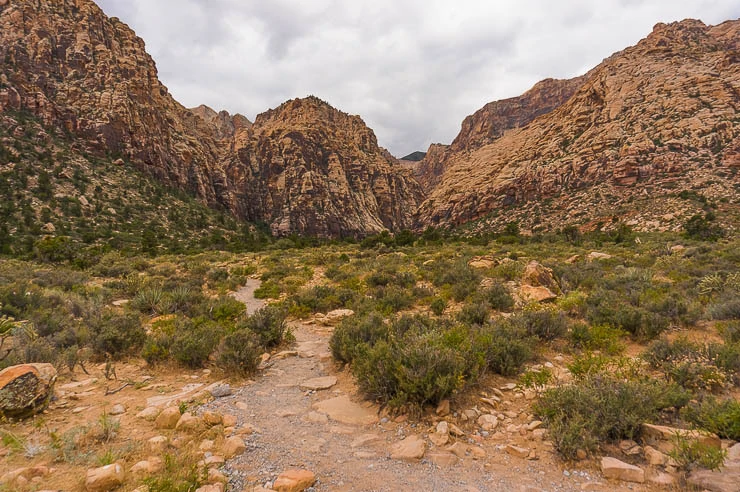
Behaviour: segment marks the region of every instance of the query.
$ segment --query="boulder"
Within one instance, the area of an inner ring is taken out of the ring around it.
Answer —
[[[519,297],[526,302],[544,302],[556,299],[558,296],[548,288],[543,286],[532,286],[524,284],[520,287],[519,293]]]
[[[536,261],[530,261],[527,265],[522,276],[522,284],[534,287],[543,287],[550,291],[555,296],[560,295],[562,292],[558,283],[554,276],[552,269],[546,267]]]
[[[181,417],[179,408],[175,407],[168,407],[161,411],[156,418],[155,423],[156,427],[160,429],[174,429]]]
[[[136,414],[136,417],[144,420],[152,422],[156,420],[159,415],[161,411],[158,407],[148,407]]]
[[[233,436],[226,439],[222,447],[223,454],[227,460],[237,455],[242,454],[246,450],[246,446],[242,438],[237,436]]]
[[[39,363],[12,366],[0,371],[0,417],[19,419],[27,418],[45,409],[51,399],[57,377],[57,372],[51,364]]]
[[[200,430],[203,426],[203,420],[200,418],[188,412],[182,414],[176,424],[174,429],[185,432],[190,432]]]
[[[316,481],[316,477],[314,473],[308,470],[303,470],[293,469],[291,470],[287,470],[280,474],[273,484],[272,489],[278,492],[300,492],[312,486]]]
[[[524,459],[528,457],[530,453],[529,449],[510,444],[506,446],[505,450],[507,454]]]
[[[603,475],[607,478],[630,482],[643,483],[645,482],[645,471],[638,467],[621,461],[612,457],[604,457],[601,461],[601,468]]]
[[[674,450],[675,445],[674,443],[676,436],[692,441],[698,441],[705,445],[719,449],[721,448],[721,440],[717,435],[703,431],[682,429],[665,426],[649,424],[642,424],[641,429],[641,435],[645,444],[650,445],[662,452],[667,454]]]
[[[119,486],[124,482],[125,476],[123,467],[119,463],[115,463],[98,468],[88,470],[86,475],[85,486],[88,491],[95,492],[99,491],[102,492],[111,490]]]

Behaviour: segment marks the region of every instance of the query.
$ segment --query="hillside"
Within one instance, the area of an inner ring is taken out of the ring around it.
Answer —
[[[108,18],[92,0],[63,0],[51,2],[22,1],[0,3],[0,112],[29,111],[48,127],[59,127],[70,134],[76,150],[100,157],[122,158],[168,186],[190,193],[211,207],[230,211],[237,219],[267,223],[274,233],[284,235],[298,233],[316,236],[361,236],[377,232],[382,228],[406,228],[412,225],[411,215],[421,198],[418,186],[388,153],[379,148],[372,132],[358,119],[337,117],[338,123],[353,122],[347,129],[326,131],[309,137],[299,123],[310,115],[289,112],[318,109],[312,120],[331,125],[323,108],[289,103],[281,107],[281,135],[297,135],[289,149],[274,141],[269,152],[244,147],[250,138],[265,143],[273,137],[257,128],[260,121],[272,125],[264,116],[253,129],[246,118],[201,107],[190,111],[174,100],[158,77],[155,63],[145,50],[144,41],[117,18]],[[336,155],[347,172],[347,180],[327,176],[329,155]],[[309,199],[293,200],[304,183],[315,187]],[[267,181],[253,172],[257,168],[274,170]],[[305,152],[315,161],[307,162],[293,156]],[[359,151],[345,154],[336,150],[352,148]],[[353,131],[365,141],[353,142]],[[312,177],[305,176],[305,169],[310,169]],[[298,216],[311,218],[297,221]],[[307,141],[310,148],[301,147]]]
[[[555,228],[570,224],[589,226],[622,221],[644,230],[677,229],[698,208],[676,198],[682,192],[697,194],[731,211],[737,210],[740,160],[740,120],[738,114],[740,83],[739,47],[740,43],[740,21],[730,21],[714,27],[692,20],[667,25],[659,23],[652,33],[636,45],[611,56],[581,79],[575,80],[545,107],[553,109],[537,117],[538,110],[521,118],[501,119],[495,111],[502,103],[490,105],[466,120],[461,133],[450,148],[428,154],[426,165],[432,169],[420,180],[433,189],[420,208],[416,223],[422,228],[430,224],[454,226],[477,220],[475,230],[495,229],[514,219],[527,227]],[[578,88],[571,97],[565,98],[572,88]],[[439,172],[440,177],[436,186],[434,176]]]

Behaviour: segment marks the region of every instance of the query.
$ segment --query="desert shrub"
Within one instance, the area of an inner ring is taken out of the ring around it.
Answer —
[[[727,451],[709,444],[677,434],[671,439],[673,448],[668,454],[677,464],[681,469],[690,470],[696,466],[711,470],[719,470],[723,465],[727,455]]]
[[[474,293],[478,289],[480,281],[480,275],[468,265],[467,260],[462,259],[453,263],[449,263],[441,261],[435,261],[432,265],[434,269],[432,273],[431,280],[436,287],[444,287],[448,289],[453,299],[458,302],[462,301]]]
[[[584,315],[586,311],[586,301],[587,297],[583,292],[577,291],[572,291],[557,299],[557,306],[566,313],[572,316],[576,316],[580,317]]]
[[[730,344],[740,343],[740,321],[727,321],[723,322],[717,322],[717,328],[725,343]]]
[[[540,340],[545,341],[549,341],[563,336],[567,331],[569,323],[568,319],[564,312],[558,310],[548,309],[537,309],[535,310],[525,310],[511,318],[512,322],[521,327],[528,336],[536,337]]]
[[[495,282],[490,286],[482,291],[481,296],[490,306],[492,308],[499,311],[509,311],[514,305],[514,300],[507,286],[500,282]]]
[[[269,349],[280,345],[289,334],[286,318],[287,314],[286,310],[281,306],[268,305],[238,323],[238,328],[247,329],[254,333],[258,338],[261,346]]]
[[[468,325],[483,325],[488,321],[489,317],[490,306],[485,302],[472,302],[463,306],[461,310],[457,313],[456,318],[461,322]]]
[[[131,306],[136,309],[145,314],[155,314],[161,312],[162,304],[165,299],[164,292],[159,286],[150,286],[149,287],[145,287],[138,291],[131,302]]]
[[[727,342],[725,343],[711,343],[706,346],[706,353],[709,360],[717,367],[728,375],[728,377],[732,378],[736,384],[740,381],[740,342],[731,343]]]
[[[707,346],[694,343],[684,338],[680,338],[673,341],[663,339],[657,340],[650,345],[642,357],[651,367],[661,370],[667,379],[675,382],[685,388],[715,390],[724,387],[730,379],[730,375],[722,368],[716,365],[711,357]]]
[[[330,340],[330,346],[334,358],[339,361],[345,363],[352,362],[354,358],[359,346],[364,344],[372,346],[378,341],[387,338],[389,328],[384,321],[383,317],[380,313],[372,311],[364,315],[358,315],[343,319],[334,331]]]
[[[600,290],[588,297],[586,319],[594,325],[608,325],[626,331],[638,339],[651,340],[667,329],[670,323],[667,318],[659,314],[650,312],[643,308],[634,306],[619,299],[614,294],[604,290]]]
[[[262,283],[259,288],[256,289],[254,293],[254,297],[258,299],[276,299],[280,297],[281,290],[279,284],[272,280],[267,280]]]
[[[706,241],[716,241],[724,236],[724,231],[719,225],[714,222],[716,217],[711,211],[703,215],[697,214],[692,216],[684,225],[685,236],[688,238]]]
[[[569,337],[573,346],[581,349],[590,350],[599,350],[611,355],[616,355],[624,351],[625,345],[622,341],[622,337],[627,334],[623,331],[612,327],[608,325],[599,325],[591,326],[585,323],[575,323],[572,327]]]
[[[146,333],[140,322],[139,317],[134,314],[118,314],[112,311],[105,311],[100,317],[90,321],[91,343],[94,350],[101,355],[106,353],[116,358],[126,354],[142,346],[146,339]]]
[[[218,298],[212,301],[209,309],[210,317],[214,320],[220,322],[233,321],[241,315],[245,313],[246,308],[244,304],[230,296],[219,296]]]
[[[735,293],[725,293],[707,307],[707,311],[711,318],[717,320],[735,320],[740,319],[740,296]]]
[[[637,436],[641,424],[645,422],[655,422],[662,410],[673,407],[684,407],[691,397],[687,392],[676,385],[649,380],[624,380],[605,374],[596,374],[570,384],[550,389],[545,392],[535,406],[535,411],[547,425],[557,450],[565,457],[571,459],[575,458],[578,448],[591,452],[596,451],[600,442],[612,442],[622,439],[631,439]]]
[[[447,302],[441,297],[435,297],[430,304],[430,309],[435,315],[440,316],[443,314],[447,306]]]
[[[317,313],[325,313],[332,310],[349,306],[356,299],[357,295],[353,290],[347,289],[339,289],[329,286],[316,286],[302,291],[292,297],[291,301],[294,306],[290,307],[298,312]]]
[[[407,289],[394,285],[390,285],[386,287],[376,287],[373,292],[376,298],[377,309],[385,314],[390,315],[409,308],[413,306],[414,300],[412,296]]]
[[[736,441],[740,441],[740,402],[733,399],[720,400],[710,397],[699,402],[690,404],[682,410],[681,415],[688,422],[701,429],[716,433],[720,438],[729,439]]]
[[[182,320],[173,336],[170,351],[173,358],[181,364],[189,368],[198,368],[203,366],[216,347],[223,333],[223,329],[218,323],[200,318],[195,320]]]
[[[504,376],[511,376],[517,374],[525,363],[533,358],[535,340],[518,327],[505,320],[498,319],[488,325],[481,327],[474,336],[473,347],[483,357],[485,369]]]
[[[264,350],[257,335],[250,330],[246,329],[241,329],[227,335],[223,338],[218,347],[218,365],[225,370],[231,372],[244,376],[254,373],[257,369],[260,356]]]
[[[207,274],[207,278],[209,282],[214,283],[225,282],[229,277],[229,271],[225,268],[212,268]]]

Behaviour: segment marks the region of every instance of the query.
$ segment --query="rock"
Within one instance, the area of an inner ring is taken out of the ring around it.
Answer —
[[[612,255],[606,254],[607,253],[596,252],[592,252],[587,255],[586,256],[587,261],[602,260],[607,260],[612,258]]]
[[[689,476],[687,480],[689,484],[699,488],[713,492],[736,492],[740,491],[740,472],[730,472],[701,470],[695,470]]]
[[[180,413],[179,408],[175,407],[167,407],[159,413],[155,421],[155,426],[159,429],[174,429],[181,417]]]
[[[604,477],[624,481],[640,483],[645,483],[645,475],[644,470],[636,466],[625,463],[615,458],[609,457],[604,457],[601,461],[601,469]]]
[[[542,287],[552,295],[556,297],[562,293],[562,292],[558,283],[554,276],[552,269],[546,267],[534,260],[529,262],[526,266],[522,276],[522,284],[532,287]]]
[[[325,414],[313,411],[311,411],[303,418],[307,422],[322,424],[328,424],[328,416]]]
[[[485,449],[479,446],[471,446],[469,449],[472,458],[477,460],[478,459],[483,459],[486,457],[486,453]]]
[[[644,454],[645,458],[648,463],[653,466],[661,466],[666,464],[668,457],[664,454],[651,446],[645,446],[644,450]]]
[[[220,398],[230,396],[232,392],[230,385],[227,383],[216,384],[211,386],[206,389],[214,398]]]
[[[198,449],[203,452],[209,452],[213,450],[214,446],[214,441],[209,439],[206,439],[202,441],[201,442]]]
[[[530,453],[530,449],[508,444],[505,449],[506,453],[516,457],[522,458],[523,459],[528,457]]]
[[[450,414],[450,401],[447,399],[440,401],[435,411],[435,414],[440,417],[444,417]]]
[[[480,258],[477,259],[472,259],[468,264],[471,268],[480,269],[489,269],[495,266],[495,262],[490,259]]]
[[[721,447],[721,441],[718,436],[704,431],[680,429],[666,426],[647,424],[642,424],[641,429],[641,435],[644,442],[656,448],[660,451],[666,454],[670,453],[675,447],[674,442],[675,436],[679,435],[690,441],[698,441],[705,445],[720,449]]]
[[[457,426],[453,424],[449,423],[449,431],[451,435],[458,437],[462,437],[466,435],[464,431]]]
[[[51,364],[38,363],[11,366],[0,371],[0,417],[19,419],[27,418],[45,409],[52,397],[57,376],[57,372]]]
[[[176,424],[175,429],[180,431],[187,432],[193,432],[199,430],[203,427],[203,421],[201,418],[197,417],[187,411],[186,413],[182,414]]]
[[[667,473],[663,472],[658,473],[649,477],[649,482],[659,485],[666,486],[670,486],[675,484],[676,480],[673,476]]]
[[[436,446],[440,447],[447,444],[449,441],[449,424],[445,421],[440,421],[437,425],[434,433],[430,434],[429,437],[430,441]]]
[[[157,473],[163,469],[164,465],[163,460],[157,457],[152,457],[147,460],[138,462],[132,466],[130,470],[130,474],[135,476],[142,477],[146,477],[151,475]]]
[[[116,416],[124,414],[126,412],[126,408],[121,404],[117,404],[110,408],[112,409],[108,412],[110,414],[108,415]]]
[[[369,443],[378,441],[380,438],[380,436],[373,434],[365,434],[360,436],[353,440],[351,444],[351,448],[355,448],[362,447]]]
[[[534,420],[527,425],[527,430],[529,431],[533,431],[540,428],[543,424],[543,422],[538,420]]]
[[[4,473],[0,478],[0,486],[3,486],[11,488],[15,487],[20,489],[28,483],[46,476],[50,474],[51,472],[49,468],[42,465],[37,466],[23,467],[10,472]]]
[[[242,438],[237,436],[233,436],[226,439],[222,447],[223,453],[226,459],[230,459],[235,456],[241,454],[246,450],[246,446]]]
[[[316,477],[314,473],[308,470],[302,469],[293,469],[291,470],[287,470],[280,474],[273,484],[272,489],[278,492],[300,492],[312,486],[316,481]]]
[[[456,464],[458,460],[457,456],[453,453],[442,451],[431,451],[426,455],[426,459],[438,466],[452,466]]]
[[[150,452],[155,453],[163,453],[166,449],[168,442],[167,437],[163,436],[156,436],[148,439],[148,444]]]
[[[144,420],[152,422],[156,420],[159,415],[161,411],[158,407],[148,407],[136,414],[136,417]],[[178,420],[179,418],[179,410],[178,412]]]
[[[426,448],[424,441],[418,436],[412,435],[393,445],[391,449],[391,458],[394,459],[412,461],[421,459],[424,455]]]
[[[635,441],[631,440],[623,440],[619,442],[619,447],[622,452],[623,453],[628,456],[633,456],[638,455],[642,453],[642,447],[638,445]]]
[[[223,426],[227,428],[236,426],[237,422],[237,418],[235,415],[227,414],[223,414],[222,417],[222,422]]]
[[[337,309],[329,312],[322,318],[320,318],[321,325],[330,326],[335,326],[339,324],[344,318],[355,315],[355,312],[349,309]]]
[[[519,297],[528,302],[544,302],[556,299],[559,296],[546,287],[542,286],[531,286],[525,284],[520,287],[519,292]]]
[[[216,468],[209,468],[207,474],[207,481],[213,483],[220,483],[227,484],[229,478]]]
[[[348,396],[344,395],[318,402],[313,405],[315,409],[328,415],[331,419],[342,423],[354,425],[371,425],[378,421],[377,413],[373,409],[364,407],[356,403],[352,402]]]
[[[104,492],[114,489],[122,484],[125,478],[125,473],[123,468],[119,463],[115,463],[98,468],[88,470],[86,475],[85,484],[86,489],[91,492],[98,491]]]
[[[494,430],[498,426],[499,422],[495,416],[488,414],[484,414],[479,417],[477,422],[482,429],[486,431],[490,431]]]
[[[223,456],[219,455],[211,455],[206,458],[204,462],[207,467],[218,467],[222,466],[225,462],[225,458]]]
[[[209,426],[221,425],[223,422],[223,416],[216,412],[206,411],[201,414],[201,419],[202,417],[204,423]]]
[[[466,457],[468,450],[468,446],[467,446],[461,442],[456,442],[448,447],[447,446],[446,451],[451,453],[461,459]]]
[[[314,391],[325,390],[330,388],[337,384],[337,378],[333,376],[326,376],[324,377],[320,377],[307,380],[303,382],[299,385],[301,389],[306,390],[310,390]]]

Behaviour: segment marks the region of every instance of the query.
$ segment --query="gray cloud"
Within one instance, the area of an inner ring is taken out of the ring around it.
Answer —
[[[584,73],[605,58],[645,37],[656,22],[669,22],[693,16],[711,25],[740,16],[740,7],[735,0],[617,0],[589,1],[508,0],[495,2],[482,0],[402,0],[311,0],[97,0],[108,15],[120,17],[144,39],[159,68],[161,80],[186,107],[202,104],[244,114],[253,119],[257,114],[294,97],[315,94],[343,111],[361,115],[377,134],[380,143],[397,155],[427,148],[431,142],[450,142],[459,130],[462,119],[490,101],[520,94],[545,77],[567,78]]]

